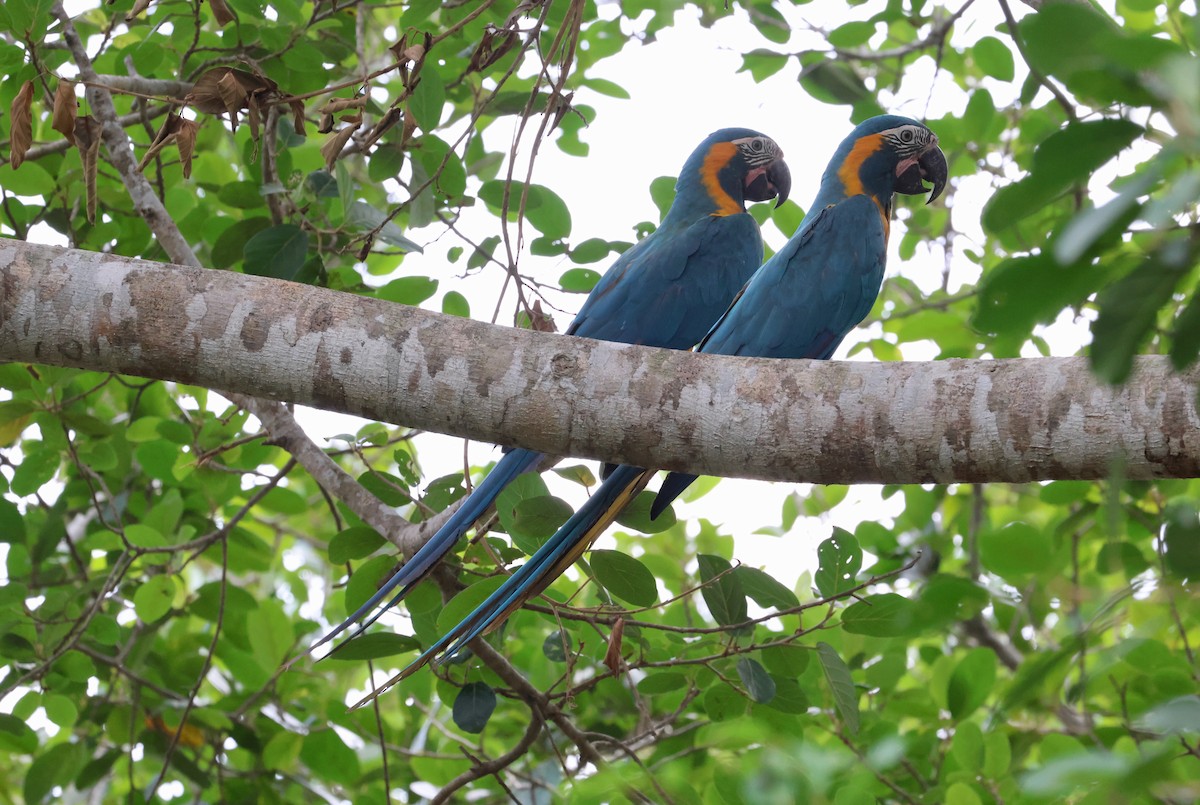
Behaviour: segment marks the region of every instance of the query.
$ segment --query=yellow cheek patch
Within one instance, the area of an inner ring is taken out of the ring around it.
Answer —
[[[712,215],[720,217],[736,214],[743,212],[742,206],[723,189],[718,178],[719,173],[736,154],[737,148],[734,144],[726,142],[716,144],[710,148],[701,167],[701,179],[704,187],[718,208]]]
[[[837,174],[844,187],[847,197],[865,193],[860,176],[860,170],[863,163],[880,149],[882,141],[882,134],[873,134],[859,138],[839,169]]]

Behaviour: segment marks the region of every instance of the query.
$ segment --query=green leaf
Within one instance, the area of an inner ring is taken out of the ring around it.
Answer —
[[[437,280],[421,276],[412,276],[395,279],[380,288],[376,292],[376,296],[381,299],[399,304],[417,306],[431,297],[436,293],[438,286]]]
[[[1132,370],[1133,359],[1155,327],[1159,309],[1170,301],[1177,286],[1194,265],[1190,252],[1186,251],[1182,242],[1175,242],[1179,249],[1163,248],[1146,256],[1140,266],[1101,292],[1097,299],[1099,314],[1092,326],[1093,341],[1089,353],[1093,370],[1103,380],[1116,384],[1126,382]]]
[[[862,552],[854,536],[845,530],[835,527],[832,536],[818,545],[818,555],[819,567],[814,577],[814,581],[822,596],[828,598],[857,586],[856,577],[862,565]]]
[[[1054,554],[1050,536],[1023,522],[1015,521],[999,529],[990,529],[980,533],[979,542],[981,560],[987,569],[1007,579],[1020,580],[1028,575],[1047,569]]]
[[[386,214],[361,200],[355,200],[347,209],[345,217],[345,225],[355,231],[378,231],[378,239],[405,252],[423,253],[423,246],[405,237],[402,229],[388,218]],[[410,226],[419,226],[414,215],[410,215]],[[427,191],[419,197],[423,199],[430,195]]]
[[[565,291],[575,293],[590,293],[601,278],[600,273],[590,269],[575,268],[564,272],[560,278],[560,287]]]
[[[261,193],[257,182],[249,181],[235,181],[223,184],[218,192],[218,199],[224,204],[241,209],[251,209],[265,206],[265,200]]]
[[[353,526],[338,533],[331,539],[328,546],[329,560],[331,564],[342,564],[352,560],[365,558],[385,544],[385,540],[373,529],[367,526]]]
[[[725,721],[744,714],[747,707],[745,698],[731,687],[723,683],[718,683],[711,686],[706,692],[703,698],[703,704],[705,712],[710,719],[715,722]]]
[[[409,107],[419,127],[425,132],[433,132],[440,122],[446,99],[446,88],[443,80],[432,62],[427,60],[423,65],[419,76],[419,80],[409,99]]]
[[[497,495],[495,504],[500,526],[511,535],[516,527],[517,507],[523,500],[550,496],[548,488],[540,476],[534,472],[528,472],[518,477]],[[526,540],[527,544],[537,543],[537,540]],[[525,550],[527,546],[518,546]],[[525,551],[531,554],[533,550]]]
[[[704,585],[701,589],[702,597],[717,623],[723,626],[733,626],[741,624],[748,619],[746,598],[739,580],[731,571],[731,566],[728,561],[718,556],[701,554],[697,557],[700,579]]]
[[[843,24],[827,33],[827,41],[833,46],[841,49],[856,48],[867,44],[876,29],[876,23],[868,21],[853,21]]]
[[[880,637],[897,637],[911,633],[914,610],[913,603],[909,599],[895,593],[886,593],[867,597],[853,604],[842,613],[842,624],[845,632]]]
[[[812,97],[825,103],[852,105],[873,97],[860,76],[850,64],[832,58],[807,66],[801,75],[800,83]]]
[[[680,673],[669,671],[657,671],[651,670],[637,685],[637,689],[640,694],[649,696],[681,692],[688,689],[688,680],[686,676]]]
[[[734,568],[733,574],[739,581],[745,593],[760,606],[764,608],[774,608],[783,610],[798,606],[799,600],[793,591],[761,570],[744,565]]]
[[[776,685],[774,681],[762,666],[756,660],[746,657],[741,657],[736,664],[739,677],[753,700],[758,703],[765,704],[773,700],[776,693]]]
[[[267,769],[278,771],[286,771],[292,769],[300,754],[305,736],[282,728],[268,740],[262,752],[262,758],[263,766]]]
[[[636,559],[618,551],[608,550],[593,550],[589,555],[589,563],[599,583],[613,595],[637,607],[649,607],[654,605],[658,599],[657,583],[654,576],[646,566]]]
[[[497,699],[495,692],[489,685],[481,682],[473,682],[464,686],[455,699],[452,712],[454,723],[465,732],[472,734],[481,733],[495,710]]]
[[[157,621],[171,609],[176,592],[176,584],[172,576],[157,575],[151,577],[137,589],[133,597],[135,613],[141,621],[148,624]]]
[[[559,631],[549,633],[543,642],[543,653],[546,658],[552,662],[565,663],[567,658],[567,651],[570,647],[572,642],[570,638],[565,632]]]
[[[515,543],[528,553],[533,553],[528,548],[536,549],[554,534],[558,529],[573,513],[571,506],[557,497],[546,495],[527,498],[519,501],[514,508],[506,526]]]
[[[957,720],[964,720],[983,704],[991,693],[995,684],[997,667],[996,654],[990,649],[976,648],[968,651],[956,666],[950,677],[947,692],[947,700],[952,716]]]
[[[852,734],[858,733],[860,719],[857,692],[847,666],[832,646],[822,641],[817,643],[817,652],[825,678],[833,695],[835,706],[848,731]]]
[[[469,303],[464,295],[456,291],[449,291],[443,296],[442,305],[442,312],[446,314],[466,318],[470,318],[470,310]]]
[[[291,224],[283,224],[265,229],[255,234],[246,242],[243,251],[245,273],[287,280],[292,280],[307,259],[308,241],[308,234],[299,227]]]
[[[1190,501],[1174,501],[1168,505],[1165,515],[1165,527],[1163,531],[1165,546],[1165,562],[1168,569],[1181,579],[1200,579],[1200,517],[1194,504]]]
[[[1195,735],[1200,733],[1200,697],[1193,695],[1185,695],[1161,704],[1142,714],[1136,723],[1139,728],[1163,735]]]
[[[84,767],[90,758],[87,748],[83,743],[63,742],[49,747],[32,762],[25,775],[24,784],[24,801],[30,805],[44,801],[56,785],[66,787]]]
[[[498,576],[486,578],[476,582],[453,597],[437,614],[436,623],[438,631],[443,634],[448,632],[479,606],[490,595],[501,585],[506,577]]]
[[[985,36],[978,40],[971,50],[972,57],[979,68],[987,75],[1001,81],[1009,82],[1014,79],[1015,71],[1013,54],[1009,47],[995,37]]]
[[[597,480],[590,468],[585,465],[572,465],[564,467],[558,467],[553,470],[554,473],[567,480],[585,487],[589,488],[597,484]]]
[[[664,532],[674,526],[677,521],[673,508],[669,507],[659,514],[657,518],[651,519],[650,512],[656,494],[648,491],[643,491],[620,512],[616,519],[617,523],[645,534],[655,534]]]
[[[581,84],[605,96],[626,100],[631,98],[629,92],[619,85],[614,82],[598,78],[590,77],[583,80]]]
[[[258,607],[246,615],[246,627],[249,634],[253,636],[251,643],[252,653],[260,668],[267,672],[273,673],[284,660],[295,641],[292,624],[279,601],[273,598],[267,598],[259,602]]]
[[[421,645],[415,638],[405,635],[383,632],[373,632],[360,635],[345,643],[326,659],[341,661],[357,661],[373,660],[419,650]]]
[[[1092,121],[1071,123],[1042,142],[1035,151],[1031,175],[997,191],[984,209],[983,220],[985,228],[992,232],[1000,232],[1041,209],[1062,195],[1074,184],[1083,182],[1095,171],[1131,144],[1143,131],[1142,127],[1122,119],[1103,119]]]
[[[10,753],[19,754],[31,754],[35,752],[38,746],[37,734],[31,729],[25,721],[10,714],[0,713],[0,748]]]
[[[304,763],[318,778],[328,780],[344,786],[354,785],[360,778],[358,755],[347,746],[334,729],[319,729],[305,736],[299,757]]]
[[[612,251],[612,246],[608,241],[601,238],[590,238],[580,243],[568,251],[573,261],[580,263],[593,263],[605,258]]]

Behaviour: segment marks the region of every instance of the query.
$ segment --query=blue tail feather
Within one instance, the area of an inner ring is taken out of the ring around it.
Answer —
[[[354,638],[405,597],[454,546],[462,535],[484,514],[495,499],[516,477],[535,468],[543,456],[538,452],[522,449],[514,449],[504,455],[492,470],[426,544],[407,562],[369,599],[345,620],[309,648],[309,652],[328,642],[361,619],[399,586],[404,585],[391,601],[369,617],[349,639]]]

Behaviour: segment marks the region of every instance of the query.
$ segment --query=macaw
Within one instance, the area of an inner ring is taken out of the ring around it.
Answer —
[[[693,152],[684,165],[676,185],[676,195],[659,228],[622,254],[595,286],[565,334],[624,343],[679,349],[693,348],[763,260],[763,244],[757,223],[746,210],[745,203],[777,199],[776,207],[786,201],[792,180],[779,145],[761,133],[745,128],[725,128],[710,134]],[[436,533],[367,602],[310,648],[309,652],[332,639],[367,614],[400,585],[404,585],[393,599],[360,626],[359,633],[401,600],[446,555],[473,523],[487,511],[501,491],[519,475],[536,469],[545,456],[532,450],[510,449]]]
[[[881,288],[894,194],[925,194],[924,180],[934,183],[928,202],[935,200],[945,187],[949,168],[934,133],[918,121],[898,116],[877,116],[862,123],[840,144],[822,177],[819,193],[792,239],[758,270],[697,347],[703,353],[780,358],[829,359],[848,332],[868,314]],[[584,551],[646,485],[655,471],[621,464],[583,505],[544,545],[475,610],[369,699],[420,668],[437,654],[454,655],[473,639],[494,629],[529,598],[538,594],[580,557]],[[696,477],[673,472],[664,483],[654,509],[659,512]]]

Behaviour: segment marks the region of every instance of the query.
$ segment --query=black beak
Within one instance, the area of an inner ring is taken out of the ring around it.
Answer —
[[[744,188],[744,198],[749,201],[767,201],[773,198],[777,198],[776,208],[782,205],[787,199],[790,193],[791,185],[791,179],[790,172],[785,162],[780,158],[769,164],[765,169],[761,168],[754,171],[747,177],[747,182]]]
[[[947,183],[948,177],[948,164],[944,154],[937,145],[933,144],[909,167],[898,176],[895,185],[895,192],[911,195],[921,195],[929,190],[923,183],[928,181],[933,183],[932,192],[926,203],[931,203],[941,195]]]

